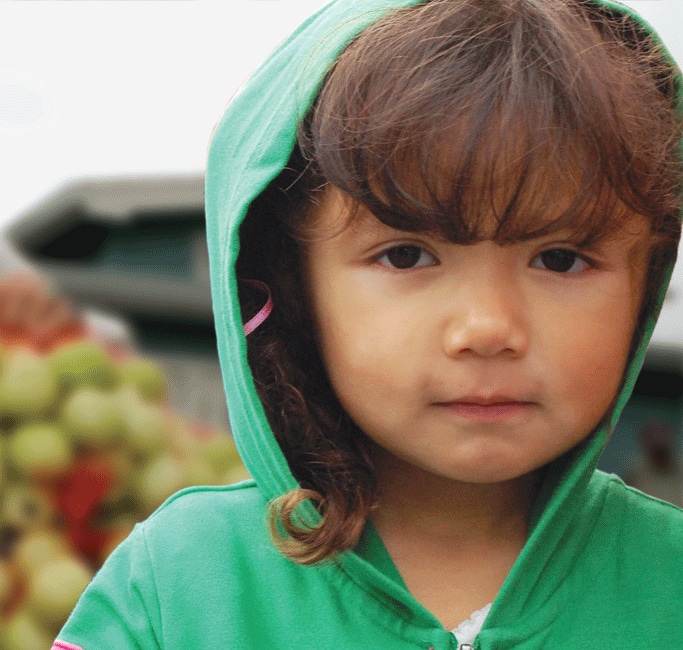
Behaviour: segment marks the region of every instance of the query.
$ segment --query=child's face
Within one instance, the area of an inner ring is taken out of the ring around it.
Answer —
[[[566,452],[594,429],[611,405],[620,384],[637,319],[647,263],[647,227],[633,216],[624,232],[590,250],[577,252],[560,234],[505,246],[489,241],[463,246],[424,234],[396,231],[384,225],[361,207],[358,217],[343,229],[349,208],[338,190],[329,187],[314,214],[316,240],[307,247],[306,266],[307,280],[323,358],[333,387],[344,409],[380,450],[416,468],[457,481],[488,483],[520,477]]]

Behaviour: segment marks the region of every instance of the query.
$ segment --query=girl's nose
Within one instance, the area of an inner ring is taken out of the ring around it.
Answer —
[[[505,283],[506,286],[481,285],[459,295],[449,315],[444,338],[444,346],[446,353],[450,356],[470,355],[488,358],[501,355],[512,357],[524,356],[528,347],[528,333],[521,296]]]

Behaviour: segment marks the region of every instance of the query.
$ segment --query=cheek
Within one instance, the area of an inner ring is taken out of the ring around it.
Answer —
[[[421,373],[415,365],[416,356],[400,352],[417,348],[410,342],[413,338],[407,328],[379,323],[377,314],[355,310],[340,317],[338,301],[334,314],[329,315],[324,308],[319,310],[320,326],[319,338],[324,361],[331,384],[342,406],[361,428],[370,427],[380,413],[383,421],[398,424],[400,408],[415,399]]]
[[[328,346],[325,362],[331,386],[342,407],[355,423],[363,430],[368,433],[380,412],[385,425],[394,421],[392,403],[399,389],[392,380],[396,375],[393,370],[375,362],[376,357],[363,354],[364,345],[357,348],[349,346]],[[369,350],[376,353],[376,349]]]
[[[323,293],[319,293],[314,306],[319,340],[326,366],[330,375],[347,381],[379,382],[392,374],[400,374],[397,367],[406,362],[406,355],[399,352],[410,349],[412,327],[404,321],[406,309],[403,303],[398,309],[395,305],[384,302],[380,305],[376,296],[367,294],[363,287],[348,281],[342,276]]]
[[[555,348],[565,359],[557,362],[559,385],[568,409],[575,409],[576,413],[567,417],[578,418],[590,429],[602,418],[612,403],[620,387],[635,327],[634,311],[630,309],[630,296],[624,291],[622,300],[607,301],[599,308],[588,312],[578,321],[574,321],[574,327],[565,329],[563,340],[558,340]]]
[[[359,395],[385,399],[390,391],[400,390],[401,380],[408,372],[401,362],[405,360],[405,355],[395,354],[394,350],[401,349],[401,345],[392,334],[379,337],[379,330],[368,329],[360,320],[341,328],[338,322],[334,328],[327,328],[321,339],[324,360],[332,384],[342,403],[346,406],[345,401]]]

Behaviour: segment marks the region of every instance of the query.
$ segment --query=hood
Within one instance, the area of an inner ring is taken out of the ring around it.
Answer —
[[[234,96],[216,127],[210,144],[206,174],[205,206],[213,304],[218,347],[232,432],[244,462],[266,497],[270,499],[295,488],[297,484],[273,435],[256,392],[247,359],[242,317],[237,292],[237,278],[234,270],[239,250],[238,230],[251,203],[282,170],[288,161],[296,142],[297,126],[314,101],[325,75],[342,50],[357,34],[393,9],[418,4],[418,0],[336,0],[313,15],[279,46]]]
[[[240,247],[238,229],[251,203],[283,169],[295,145],[298,124],[310,107],[328,70],[345,45],[361,31],[391,10],[416,4],[423,0],[335,0],[312,16],[278,47],[233,98],[215,129],[209,151],[205,202],[213,300],[218,346],[232,430],[242,458],[266,498],[271,499],[295,488],[297,484],[268,424],[256,391],[248,363],[242,316],[238,300],[235,266]],[[646,325],[645,334],[627,370],[622,389],[608,422],[567,456],[560,459],[544,484],[535,509],[529,541],[503,590],[514,588],[520,612],[524,604],[521,593],[533,598],[533,585],[543,565],[537,557],[557,545],[588,487],[599,458],[612,430],[630,395],[644,359],[646,349],[667,289],[671,268],[660,289],[655,310]],[[599,0],[601,4],[615,11],[634,16],[641,25],[651,31],[644,21],[623,5],[607,0]],[[536,555],[535,571],[525,570],[525,556]]]

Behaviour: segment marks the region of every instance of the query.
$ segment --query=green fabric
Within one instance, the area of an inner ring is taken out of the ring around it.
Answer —
[[[130,648],[177,650],[274,649],[358,650],[372,648],[455,648],[455,639],[395,581],[383,555],[379,568],[368,563],[383,553],[380,547],[367,553],[367,561],[356,555],[353,566],[302,567],[281,558],[264,532],[263,511],[267,501],[252,481],[232,487],[190,488],[172,498],[117,549],[94,580],[60,637],[87,650],[119,650]],[[475,645],[479,650],[568,649],[680,648],[683,640],[683,570],[670,558],[680,556],[683,527],[679,510],[624,487],[618,478],[595,472],[583,495],[582,503],[562,535],[537,558],[523,557],[497,600]],[[524,579],[524,571],[532,565],[534,579]]]
[[[351,38],[391,9],[416,4],[418,0],[336,0],[313,16],[282,44],[236,95],[216,129],[210,147],[206,179],[206,215],[218,343],[231,422],[238,448],[255,481],[222,488],[191,488],[171,498],[117,549],[86,591],[59,638],[88,650],[134,648],[167,650],[244,648],[255,649],[456,648],[456,639],[410,595],[375,530],[369,525],[356,551],[324,566],[302,567],[284,559],[271,544],[266,522],[267,501],[297,486],[268,425],[248,367],[234,269],[239,249],[238,228],[251,202],[283,168],[295,142],[297,121],[305,114],[334,58]],[[683,512],[625,487],[618,478],[595,471],[598,459],[636,380],[655,321],[655,316],[629,370],[611,420],[569,455],[551,464],[535,506],[529,539],[497,597],[474,646],[479,650],[534,649],[683,647]],[[631,13],[617,2],[602,3],[620,12]],[[659,293],[660,307],[667,285]]]

